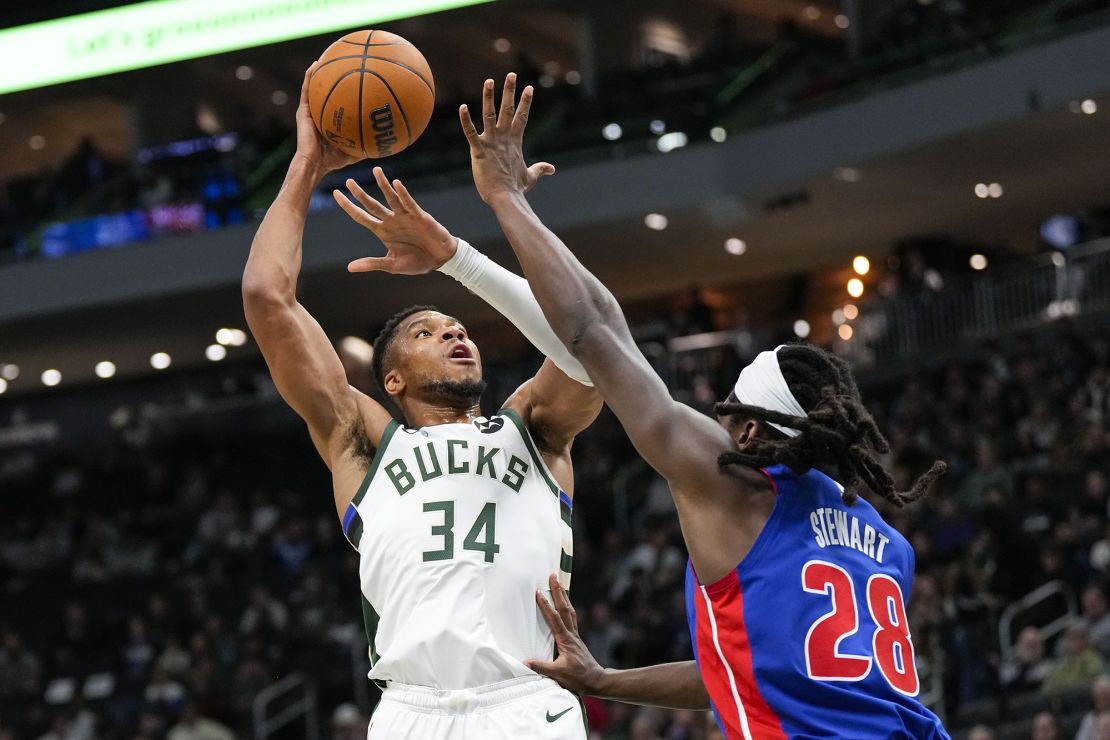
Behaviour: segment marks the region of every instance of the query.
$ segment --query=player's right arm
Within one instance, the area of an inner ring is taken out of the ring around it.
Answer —
[[[530,660],[525,663],[529,668],[556,681],[565,688],[575,693],[628,703],[677,709],[708,709],[710,705],[708,696],[695,661],[678,662],[623,670],[604,668],[598,664],[579,636],[575,611],[556,575],[550,575],[551,603],[538,591],[536,601],[555,638],[558,657],[551,661]]]
[[[296,286],[301,266],[303,230],[312,193],[324,175],[355,160],[321,142],[308,115],[306,95],[312,68],[306,73],[297,120],[298,147],[280,191],[255,235],[242,280],[245,317],[268,365],[279,393],[307,424],[315,446],[336,479],[336,507],[341,517],[358,484],[351,466],[342,465],[346,458],[358,450],[360,442],[367,439],[375,446],[391,417],[384,408],[349,386],[340,359],[320,325],[296,299]]]
[[[577,259],[560,239],[541,222],[524,196],[538,178],[555,172],[550,163],[524,164],[522,139],[532,98],[531,87],[525,89],[519,107],[515,107],[515,76],[508,76],[499,113],[495,108],[492,79],[483,88],[483,131],[479,135],[465,106],[460,109],[461,124],[470,145],[473,176],[480,195],[491,206],[521,265],[536,298],[556,335],[579,361],[621,423],[641,456],[667,479],[675,499],[691,558],[703,583],[711,583],[736,566],[759,534],[773,501],[769,483],[758,471],[735,466],[724,472],[717,463],[718,455],[736,447],[728,433],[715,421],[672,399],[666,387],[636,346],[616,298]]]

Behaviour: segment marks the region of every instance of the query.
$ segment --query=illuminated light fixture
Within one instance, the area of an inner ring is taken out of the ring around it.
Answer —
[[[483,4],[491,0],[405,0],[401,2],[353,2],[349,0],[313,0],[309,2],[290,2],[286,0],[152,0],[0,30],[0,47],[7,58],[21,61],[0,67],[0,94],[121,72],[350,29],[378,27],[385,22],[458,8]]]
[[[13,381],[19,377],[20,369],[18,365],[10,363],[0,367],[0,377],[8,381]]]
[[[841,339],[845,341],[850,341],[854,333],[853,327],[847,324],[842,324],[838,329],[838,334]]]
[[[47,369],[41,375],[41,382],[48,387],[53,387],[58,385],[62,379],[62,375],[60,371],[56,369]]]
[[[661,231],[667,228],[668,220],[665,215],[657,213],[648,213],[644,219],[644,223],[647,228],[658,231]]]
[[[742,239],[733,237],[726,239],[724,247],[726,251],[730,254],[737,256],[743,255],[746,252],[747,248],[746,242]]]
[[[854,257],[852,264],[853,270],[860,276],[866,275],[870,269],[870,262],[867,257],[861,255]]]
[[[988,187],[988,193],[989,197],[996,199],[1002,197],[1004,191],[1002,187],[999,183],[991,183]]]
[[[804,339],[809,336],[811,329],[810,324],[802,318],[794,322],[793,329],[794,333],[800,338]]]
[[[540,76],[539,81],[539,85],[544,88],[552,88],[555,84],[555,79],[553,76],[546,74]]]
[[[710,136],[711,140],[717,143],[724,143],[727,139],[727,131],[724,127],[718,126],[713,126],[710,131]]]
[[[116,365],[110,361],[101,361],[96,364],[94,371],[97,376],[102,379],[107,379],[113,377],[116,372]]]
[[[285,91],[281,90],[275,90],[271,95],[271,101],[274,105],[281,106],[288,103],[289,97]]]
[[[832,320],[834,324],[838,326],[844,324],[846,320],[846,315],[842,308],[836,308],[832,313]]]
[[[171,359],[170,355],[164,352],[159,352],[152,355],[150,359],[150,363],[153,368],[157,370],[163,370],[169,367],[171,363]]]
[[[44,137],[36,134],[31,136],[28,142],[29,146],[32,150],[39,151],[43,150],[46,145],[46,141]]]
[[[851,278],[847,284],[847,291],[851,297],[858,298],[862,296],[864,292],[864,285],[862,281],[857,278]]]
[[[649,129],[654,135],[661,135],[665,132],[666,128],[665,122],[660,119],[655,119],[650,122]]]
[[[511,42],[506,38],[499,38],[494,41],[493,48],[500,53],[507,53],[512,49]]]
[[[1054,266],[1058,268],[1062,268],[1066,266],[1066,258],[1063,253],[1058,251],[1054,251],[1051,256],[1051,260]]]
[[[211,361],[216,362],[223,360],[227,354],[226,348],[220,344],[211,344],[206,347],[205,354],[206,358]]]
[[[613,141],[619,140],[623,134],[623,129],[619,124],[614,122],[606,125],[602,130],[602,135],[606,140]]]
[[[564,77],[565,82],[573,87],[581,83],[581,74],[576,70],[568,70]]]
[[[990,190],[989,186],[985,183],[979,183],[975,185],[974,190],[975,195],[980,198],[983,199],[990,197]]]
[[[1095,100],[1091,99],[1085,99],[1080,105],[1080,109],[1084,114],[1091,115],[1095,114],[1098,110],[1098,106]]]
[[[821,12],[820,8],[814,5],[809,5],[804,9],[803,14],[804,18],[809,21],[815,21],[821,18]]]
[[[8,386],[8,382],[2,378],[0,378],[0,394],[3,394],[7,390]]]
[[[850,321],[856,319],[859,314],[859,310],[857,306],[853,304],[846,304],[841,311],[844,318]]]
[[[253,68],[247,65],[241,65],[236,68],[235,74],[237,78],[242,81],[246,81],[252,79],[254,75],[254,71]]]
[[[843,30],[848,28],[850,24],[849,18],[845,15],[839,13],[835,18],[835,24],[838,28]]]
[[[660,136],[656,143],[658,150],[663,153],[667,153],[676,149],[686,146],[688,139],[687,135],[683,132],[672,132]]]
[[[215,337],[218,344],[226,346],[243,346],[247,340],[247,336],[245,332],[239,329],[231,328],[221,328],[216,333]]]
[[[987,257],[981,254],[973,254],[969,260],[969,264],[972,269],[978,271],[984,270],[988,265],[988,261]]]
[[[843,182],[848,182],[852,183],[860,181],[862,178],[862,173],[858,168],[850,167],[838,167],[834,169],[833,174],[834,178]]]

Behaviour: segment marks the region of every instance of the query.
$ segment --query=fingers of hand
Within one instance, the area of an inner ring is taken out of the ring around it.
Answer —
[[[514,135],[521,137],[526,127],[533,98],[534,92],[533,86],[529,85],[522,91],[520,102],[512,119],[511,129]]]
[[[388,258],[384,257],[375,258],[369,257],[356,260],[349,263],[348,267],[348,271],[354,273],[375,271],[382,270],[388,270]]]
[[[494,101],[494,85],[492,79],[487,79],[483,86],[482,100],[483,120],[484,124],[483,133],[494,127],[496,119],[496,115]]]
[[[319,62],[315,60],[308,68],[305,73],[301,91],[300,101],[302,104],[307,103],[309,86],[311,78]]]
[[[403,211],[404,209],[399,197],[386,177],[384,171],[381,167],[375,167],[373,170],[374,177],[390,209],[394,211]]]
[[[514,118],[516,87],[516,77],[515,73],[509,73],[506,77],[504,84],[502,98],[499,115],[497,121],[497,128],[502,129],[510,126]]]
[[[370,214],[377,219],[381,220],[393,215],[391,211],[364,191],[353,179],[348,178],[346,182],[346,186],[351,193]]]
[[[558,634],[565,631],[565,627],[559,615],[540,591],[536,591],[536,598],[537,603],[545,620],[554,633]]]
[[[526,667],[540,674],[550,676],[557,672],[557,665],[553,662],[532,660],[528,660],[524,662]]]
[[[368,213],[364,210],[356,205],[339,190],[335,189],[333,192],[333,197],[342,210],[357,223],[376,233],[378,227],[381,226],[382,222]]]
[[[459,117],[463,132],[473,150],[479,145],[479,135],[473,122],[467,105],[464,104],[459,107]]]
[[[407,211],[418,215],[422,210],[419,205],[401,181],[398,179],[393,181],[393,186],[399,197],[401,202]]]

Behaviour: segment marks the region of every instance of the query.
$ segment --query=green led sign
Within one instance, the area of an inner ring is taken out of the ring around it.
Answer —
[[[0,94],[115,73],[341,30],[353,30],[392,20],[485,3],[492,0],[151,0],[121,7],[16,27],[0,31]]]

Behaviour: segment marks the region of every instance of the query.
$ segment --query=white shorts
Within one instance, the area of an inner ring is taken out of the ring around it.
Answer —
[[[442,690],[392,683],[385,690],[369,724],[368,740],[588,740],[582,705],[577,697],[548,678],[536,675],[523,677],[468,690]]]

